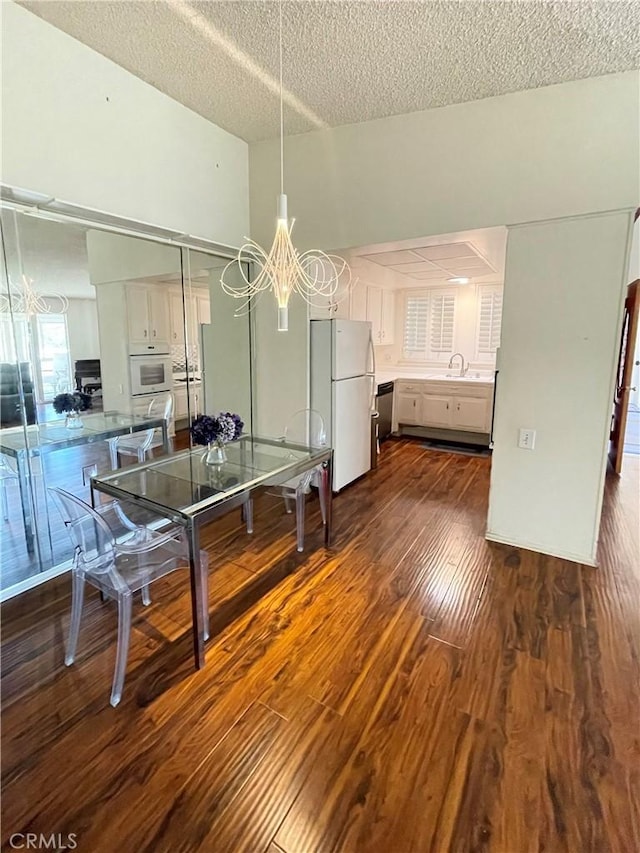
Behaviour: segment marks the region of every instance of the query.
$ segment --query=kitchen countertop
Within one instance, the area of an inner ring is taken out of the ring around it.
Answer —
[[[393,370],[376,371],[376,383],[380,384],[384,382],[410,380],[453,382],[494,385],[494,375],[486,372],[470,370],[465,377],[446,375],[451,371],[435,372],[421,372],[397,368]]]
[[[173,383],[175,387],[187,386],[187,375],[186,371],[181,373],[173,373],[172,377]],[[200,374],[193,374],[189,376],[190,384],[200,384],[202,380]]]

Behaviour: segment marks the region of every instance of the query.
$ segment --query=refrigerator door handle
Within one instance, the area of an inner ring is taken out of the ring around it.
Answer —
[[[374,345],[373,340],[372,333],[370,330],[369,335],[369,349],[370,369],[367,370],[367,374],[368,373],[375,376],[376,372],[375,353]]]

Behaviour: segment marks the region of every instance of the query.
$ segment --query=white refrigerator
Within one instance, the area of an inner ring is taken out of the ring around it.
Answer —
[[[370,470],[371,448],[371,415],[375,408],[375,362],[370,322],[335,319],[333,320],[311,320],[310,352],[311,364],[310,373],[311,407],[322,415],[327,431],[328,443],[334,448],[332,489],[336,492]]]

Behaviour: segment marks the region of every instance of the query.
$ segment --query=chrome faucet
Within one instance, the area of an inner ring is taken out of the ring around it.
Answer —
[[[460,368],[459,376],[464,378],[469,367],[468,362],[465,368],[465,363],[464,356],[460,353],[454,353],[451,357],[448,366],[449,370],[453,368],[453,363],[456,356],[460,356],[461,361]]]

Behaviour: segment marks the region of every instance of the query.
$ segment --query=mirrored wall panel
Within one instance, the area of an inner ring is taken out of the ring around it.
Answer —
[[[235,300],[223,294],[218,280],[227,258],[66,221],[58,221],[5,208],[1,212],[2,236],[2,278],[0,289],[0,497],[2,501],[2,591],[21,588],[45,573],[69,567],[73,556],[71,541],[55,504],[55,489],[62,489],[89,502],[90,498],[90,476],[190,446],[189,424],[198,413],[239,412],[250,432],[252,407],[251,332],[250,317],[234,318]]]

